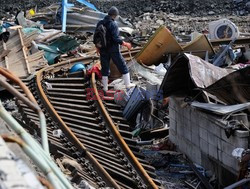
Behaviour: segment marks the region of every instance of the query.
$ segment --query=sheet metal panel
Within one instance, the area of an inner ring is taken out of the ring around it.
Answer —
[[[222,101],[228,104],[232,104],[245,103],[250,101],[250,67],[247,67],[240,70],[238,70],[228,75],[227,75],[206,88],[205,91],[206,91],[214,95]]]
[[[234,105],[230,105],[212,104],[208,103],[192,102],[191,105],[192,106],[196,108],[197,108],[214,113],[220,115],[224,115],[238,112],[246,109],[250,107],[250,102],[248,103]]]
[[[163,91],[164,96],[169,96],[173,95],[184,96],[191,94],[196,88],[204,89],[214,83],[218,80],[232,72],[233,70],[226,69],[217,67],[211,64],[196,56],[184,53],[184,54],[176,58],[176,61],[172,64],[168,70],[162,83],[161,88]]]

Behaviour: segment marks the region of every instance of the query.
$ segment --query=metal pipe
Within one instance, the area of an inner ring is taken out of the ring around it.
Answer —
[[[2,79],[0,79],[0,85],[6,89],[12,94],[18,98],[18,99],[22,101],[29,107],[38,113],[40,122],[41,130],[42,145],[45,151],[49,154],[49,148],[47,132],[46,121],[45,117],[42,111],[38,105],[30,101],[25,97],[17,90],[8,83]]]
[[[63,174],[55,164],[51,158],[49,156],[33,138],[22,128],[19,124],[5,109],[0,100],[0,117],[17,133],[32,149],[36,152],[36,156],[42,158],[44,158],[46,161],[50,166],[55,173],[56,175],[61,181],[65,187],[59,187],[62,188],[69,189],[73,188],[69,182],[64,176]]]
[[[2,135],[2,138],[7,142],[13,142],[18,144],[23,150],[33,161],[43,172],[52,184],[55,189],[60,188],[59,182],[57,178],[55,176],[53,172],[47,163],[44,159],[38,156],[37,155],[26,143],[19,138],[14,137],[12,136]]]
[[[61,19],[62,25],[62,32],[66,32],[66,26],[67,12],[67,7],[68,1],[66,0],[62,0],[62,21]]]
[[[194,172],[200,180],[202,183],[204,187],[204,188],[209,189],[213,189],[213,188],[206,178],[205,177],[204,175],[199,172],[197,168],[190,159],[186,156],[186,159],[190,167]]]
[[[250,178],[245,178],[231,185],[224,188],[225,189],[234,189],[247,183],[250,182]]]
[[[43,149],[49,154],[49,148],[48,137],[47,132],[46,119],[44,113],[41,111],[38,112],[39,116],[39,118],[41,129],[40,127],[41,131],[41,136]]]
[[[137,139],[136,144],[139,145],[149,145],[153,144],[153,141],[155,140],[142,141],[138,141]]]
[[[37,104],[37,103],[34,97],[28,88],[21,80],[8,70],[0,67],[0,74],[1,74],[7,78],[8,79],[14,82],[19,85],[24,92],[27,96],[28,99],[34,103]]]
[[[155,110],[153,102],[151,98],[149,98],[149,99],[151,106],[151,110],[150,115],[152,116],[160,122],[161,122],[163,127],[165,126],[163,121],[153,114],[154,110],[153,112],[154,108]]]
[[[17,97],[18,99],[22,101],[29,107],[33,110],[35,111],[39,111],[37,110],[40,109],[38,105],[33,103],[30,101],[17,90],[13,87],[7,82],[0,78],[0,85],[7,90],[13,95]]]

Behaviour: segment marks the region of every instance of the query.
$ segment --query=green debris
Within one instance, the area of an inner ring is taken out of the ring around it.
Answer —
[[[73,38],[69,36],[61,36],[49,45],[39,44],[38,43],[38,47],[40,50],[44,50],[45,54],[45,58],[47,59],[49,65],[50,65],[54,64],[56,59],[60,57],[61,54],[64,54],[74,49],[79,46],[79,43]]]

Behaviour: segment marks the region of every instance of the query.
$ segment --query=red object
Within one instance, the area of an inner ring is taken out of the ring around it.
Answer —
[[[129,51],[132,47],[131,43],[125,42],[123,41],[122,45],[128,48]]]
[[[99,67],[100,66],[95,65],[87,71],[87,75],[90,77],[92,73],[95,73],[98,78],[98,79],[102,79],[102,76],[101,71]]]

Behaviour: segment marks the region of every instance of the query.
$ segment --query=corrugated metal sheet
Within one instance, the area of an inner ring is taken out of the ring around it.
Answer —
[[[161,90],[162,88],[164,96],[169,96],[173,95],[182,96],[190,95],[194,94],[194,88],[205,88],[216,82],[218,80],[232,72],[234,70],[230,70],[217,67],[207,62],[196,56],[185,53],[177,58],[175,62],[171,65],[162,83]]]
[[[81,9],[76,7],[71,7],[68,9],[67,18],[67,32],[72,32],[76,33],[85,32],[89,32],[93,33],[95,29],[97,23],[107,15],[106,13],[101,12],[93,10],[90,9],[85,7]],[[44,27],[49,29],[52,28],[61,30],[60,11],[60,4],[55,4],[45,8],[41,10],[32,17],[31,20],[36,21],[45,21],[49,24],[45,24]],[[116,20],[117,23],[121,32],[131,34],[133,31],[133,25],[121,17],[119,16]],[[56,14],[59,10],[59,14],[57,16]]]
[[[214,95],[219,99],[224,102],[228,104],[235,104],[249,102],[250,100],[250,67],[247,67],[240,70],[234,72],[222,78],[210,86],[209,86],[204,90]]]

